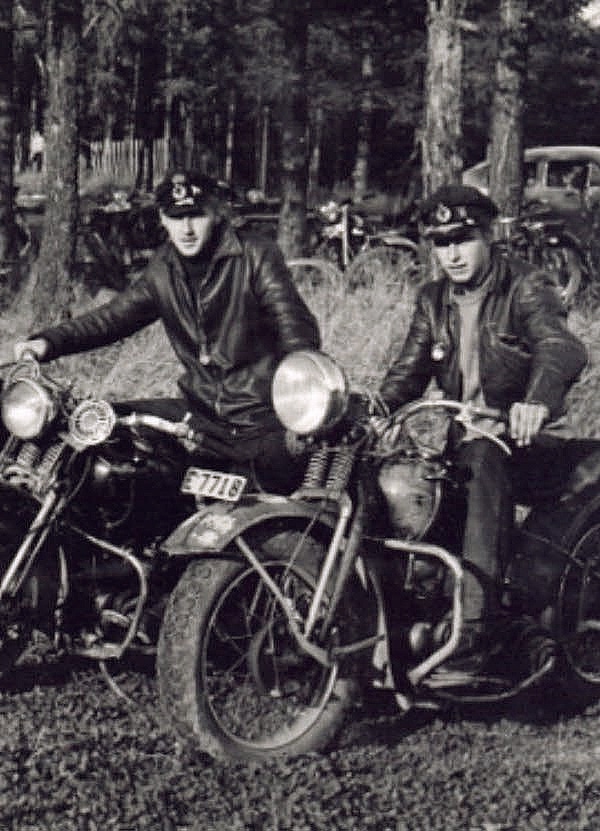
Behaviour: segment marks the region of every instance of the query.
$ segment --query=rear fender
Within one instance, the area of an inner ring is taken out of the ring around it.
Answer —
[[[317,524],[333,529],[336,523],[336,517],[332,512],[323,510],[322,504],[314,504],[296,500],[287,497],[268,494],[259,494],[244,498],[238,503],[215,502],[202,508],[179,525],[162,544],[162,549],[170,556],[186,556],[199,553],[214,553],[223,551],[236,537],[252,527],[273,519],[317,518]]]

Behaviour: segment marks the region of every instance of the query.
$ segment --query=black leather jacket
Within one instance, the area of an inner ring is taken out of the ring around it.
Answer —
[[[515,401],[546,404],[552,419],[561,414],[566,393],[587,362],[586,348],[566,327],[562,307],[556,292],[545,275],[521,260],[508,259],[494,251],[489,289],[482,303],[479,325],[479,361],[481,385],[486,405],[507,410]],[[451,301],[449,279],[424,284],[418,296],[414,316],[403,348],[386,375],[380,391],[384,400],[393,409],[422,395],[432,377],[448,397],[461,400],[462,381],[459,363],[459,313]]]
[[[196,410],[206,416],[216,417],[230,433],[259,431],[277,424],[271,405],[271,380],[278,361],[288,352],[302,348],[319,348],[320,341],[317,323],[298,293],[278,248],[267,240],[243,238],[225,223],[219,242],[202,279],[192,293],[176,249],[168,242],[157,251],[141,278],[106,304],[88,313],[35,334],[50,342],[48,359],[109,344],[127,336],[160,318],[172,345],[185,370],[178,384]]]

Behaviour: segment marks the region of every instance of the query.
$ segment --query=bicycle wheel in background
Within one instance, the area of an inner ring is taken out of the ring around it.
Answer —
[[[292,258],[286,262],[296,284],[300,287],[311,287],[328,285],[332,287],[336,287],[342,284],[344,277],[342,273],[333,263],[317,258],[308,258]]]
[[[416,283],[420,274],[420,264],[413,249],[393,246],[379,245],[372,248],[366,249],[358,254],[348,267],[346,274],[347,283],[351,288],[364,287],[371,287],[377,282],[400,285],[406,282]]]

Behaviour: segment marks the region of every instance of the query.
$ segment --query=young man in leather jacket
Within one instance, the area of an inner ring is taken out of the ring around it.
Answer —
[[[269,240],[243,236],[226,220],[219,183],[196,171],[176,170],[167,174],[156,190],[156,200],[168,239],[157,251],[140,278],[106,304],[83,315],[36,333],[26,342],[15,345],[17,358],[28,348],[44,361],[113,343],[160,319],[185,372],[178,381],[183,398],[135,403],[137,409],[177,420],[191,411],[193,426],[235,452],[241,460],[255,459],[277,487],[287,481],[294,466],[286,447],[284,434],[271,407],[271,381],[276,366],[284,355],[299,348],[319,348],[320,338],[317,323],[297,291],[279,248]]]
[[[464,479],[466,514],[462,531],[462,553],[466,571],[463,596],[465,625],[457,656],[482,655],[501,614],[499,577],[512,523],[515,470],[531,485],[535,471],[539,481],[545,485],[556,464],[556,448],[538,448],[535,440],[545,424],[561,415],[565,395],[588,360],[583,344],[567,329],[561,301],[548,276],[525,262],[503,256],[492,244],[492,222],[498,211],[495,204],[475,188],[459,185],[439,187],[421,206],[422,233],[431,243],[443,276],[422,286],[404,346],[391,365],[379,391],[390,410],[422,395],[432,378],[448,398],[501,409],[508,415],[508,432],[513,445],[512,461],[495,442],[467,430],[456,442],[454,460]],[[487,420],[482,426],[500,435],[505,429],[503,423]]]

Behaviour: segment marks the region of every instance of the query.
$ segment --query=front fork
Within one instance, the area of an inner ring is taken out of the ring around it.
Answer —
[[[0,583],[0,602],[9,598],[14,598],[22,588],[28,576],[38,554],[47,538],[52,526],[52,521],[64,507],[65,497],[59,497],[55,489],[50,489],[44,498],[39,509],[4,574]]]
[[[296,493],[299,498],[321,498],[337,504],[338,518],[327,552],[323,561],[307,615],[300,625],[297,619],[297,610],[290,607],[281,591],[260,560],[241,536],[234,538],[239,550],[257,572],[278,603],[286,617],[290,630],[301,649],[324,666],[331,667],[341,656],[361,651],[376,645],[384,637],[378,634],[348,645],[326,649],[318,646],[311,637],[319,620],[318,637],[323,639],[332,624],[347,581],[355,564],[362,535],[362,511],[361,506],[355,511],[347,537],[346,532],[353,510],[353,502],[345,491],[332,501],[332,493],[324,489],[304,489]],[[332,594],[323,619],[323,600],[327,587],[333,578]]]
[[[338,518],[326,556],[321,567],[309,610],[303,620],[298,621],[296,609],[292,608],[260,560],[241,536],[236,537],[235,541],[240,551],[260,576],[267,588],[272,593],[286,617],[291,632],[301,649],[324,666],[330,667],[342,657],[368,649],[374,648],[374,665],[381,670],[389,666],[388,632],[383,613],[383,596],[378,589],[377,575],[370,574],[368,579],[375,594],[380,611],[377,631],[374,635],[346,645],[325,649],[316,643],[314,638],[316,623],[320,621],[317,636],[322,639],[332,624],[348,578],[357,564],[359,546],[362,540],[363,521],[361,505],[353,512],[353,504],[347,493],[342,493],[338,501]],[[381,541],[385,548],[407,558],[420,554],[441,562],[452,578],[452,624],[448,640],[405,674],[414,688],[455,651],[461,633],[463,616],[462,589],[464,572],[460,560],[440,546],[418,541],[406,541],[390,538]],[[322,605],[326,590],[333,578],[333,585],[330,602],[322,616]],[[386,669],[387,687],[391,678]]]

